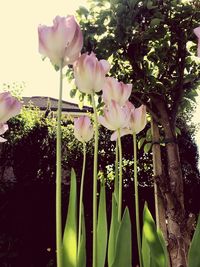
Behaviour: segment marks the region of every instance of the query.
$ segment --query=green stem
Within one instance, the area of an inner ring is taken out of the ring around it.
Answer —
[[[139,259],[140,267],[142,267],[143,266],[142,261],[141,244],[140,224],[139,215],[139,205],[138,190],[138,186],[137,169],[137,148],[136,135],[137,134],[133,133],[133,141],[134,159],[134,180],[135,198],[135,206],[136,222],[137,240],[138,249]]]
[[[118,130],[118,138],[119,154],[119,192],[118,209],[118,221],[121,222],[122,212],[122,184],[123,186],[122,177],[122,147],[121,143],[120,130]]]
[[[94,117],[95,133],[95,139],[94,154],[94,158],[93,177],[93,265],[91,266],[96,267],[97,259],[97,173],[98,155],[98,127],[97,112],[95,102],[94,93],[90,96],[92,96],[92,101],[94,113]]]
[[[85,173],[86,157],[86,145],[84,141],[83,146],[83,161],[82,172],[81,181],[80,192],[79,209],[79,221],[78,238],[78,254],[79,256],[80,248],[81,234],[82,218],[82,213],[83,203],[82,205],[83,199],[83,193],[84,179]]]
[[[57,267],[62,267],[62,224],[61,203],[61,123],[62,103],[62,76],[63,60],[61,60],[60,67],[60,77],[59,98],[58,104],[57,119],[57,128],[56,149],[56,240],[57,260]]]
[[[119,193],[119,175],[118,171],[119,157],[118,139],[117,137],[116,143],[116,147],[115,151],[116,155],[115,160],[115,175],[114,188],[114,192],[116,200],[118,203]]]

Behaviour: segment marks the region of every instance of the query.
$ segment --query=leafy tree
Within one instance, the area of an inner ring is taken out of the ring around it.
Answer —
[[[131,82],[133,86],[132,99],[136,105],[145,104],[155,123],[155,127],[159,126],[160,135],[165,146],[164,151],[165,163],[162,169],[162,174],[157,175],[155,183],[160,192],[162,204],[164,208],[164,216],[160,218],[165,225],[169,252],[172,266],[187,266],[186,258],[192,227],[184,206],[184,197],[182,167],[179,158],[179,150],[176,135],[177,118],[179,111],[184,112],[186,107],[190,108],[197,94],[200,65],[199,59],[195,57],[196,49],[196,38],[193,33],[193,29],[198,26],[200,18],[200,8],[198,1],[158,0],[147,0],[143,1],[135,0],[100,0],[90,1],[90,9],[81,8],[78,12],[84,34],[85,44],[84,51],[94,51],[98,57],[108,59],[112,65],[110,74],[125,82]],[[152,139],[155,144],[155,137],[153,135]],[[162,142],[159,138],[156,143]]]

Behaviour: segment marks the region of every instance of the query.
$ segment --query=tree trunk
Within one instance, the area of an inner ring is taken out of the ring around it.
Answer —
[[[153,118],[151,118],[151,129],[153,145],[152,144],[153,162],[154,182],[154,192],[155,204],[156,222],[157,228],[159,228],[162,232],[165,239],[166,241],[167,239],[166,216],[164,204],[164,199],[162,195],[162,193],[159,186],[158,187],[159,181],[163,180],[162,179],[163,173],[162,161],[161,158],[160,137],[159,129],[157,124]]]
[[[188,222],[185,211],[184,204],[183,184],[183,180],[180,160],[178,146],[176,141],[175,132],[175,127],[171,125],[170,118],[167,112],[165,105],[161,100],[157,101],[156,102],[154,98],[154,103],[160,114],[160,120],[164,131],[166,148],[166,155],[167,161],[166,170],[167,174],[161,176],[161,180],[157,183],[161,193],[164,200],[166,221],[168,250],[170,261],[172,267],[187,267],[187,257],[190,240],[190,235],[191,231],[188,227]]]

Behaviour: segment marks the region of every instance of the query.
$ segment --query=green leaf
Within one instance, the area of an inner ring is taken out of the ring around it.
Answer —
[[[84,207],[82,202],[82,223],[81,234],[80,247],[79,252],[77,258],[77,267],[86,267],[86,233],[85,224],[84,211]]]
[[[153,1],[149,0],[147,2],[147,9],[149,9],[149,10],[157,8],[157,6],[153,6]]]
[[[70,192],[69,199],[68,210],[65,228],[64,230],[63,243],[63,265],[69,267],[76,267],[77,259],[77,195],[76,180],[76,176],[74,171],[72,168],[71,173],[71,179]]]
[[[157,18],[153,18],[150,23],[150,26],[153,26],[151,27],[159,25],[162,20],[162,19]]]
[[[118,208],[117,203],[113,192],[112,197],[112,209],[111,222],[109,235],[108,250],[108,266],[111,267],[113,262],[114,262],[115,254],[116,242],[116,238],[119,227],[118,216]]]
[[[106,203],[105,186],[105,185],[106,184],[102,183],[101,187],[99,205],[98,214],[97,233],[97,267],[104,267],[105,265],[106,254],[107,248],[107,240],[108,236],[107,225]]]
[[[180,128],[176,127],[175,126],[175,131],[177,135],[181,135],[181,132]]]
[[[132,247],[131,228],[131,224],[129,212],[128,208],[126,208],[121,222],[119,228],[117,236],[116,245],[115,255],[115,259],[112,265],[110,266],[115,267],[123,267],[121,266],[128,267],[132,267]]]
[[[146,133],[146,141],[151,141],[152,139],[152,137],[151,128],[149,128]]]
[[[73,98],[76,96],[77,90],[78,89],[71,89],[70,92],[70,97]]]
[[[193,236],[191,244],[189,250],[188,259],[189,263],[189,267],[199,267],[200,265],[200,258],[199,254],[200,250],[199,251],[200,245],[200,215],[199,215],[197,224],[196,229]]]
[[[145,204],[143,214],[143,230],[145,238],[150,249],[150,252],[153,264],[152,266],[157,267],[167,267],[167,262],[165,254],[156,229],[155,223],[151,214],[148,208],[146,202]]]
[[[146,143],[144,147],[144,152],[147,153],[150,151],[152,144],[150,143]]]
[[[141,148],[144,143],[145,139],[145,137],[142,137],[138,142],[138,149],[142,149]]]
[[[89,13],[88,9],[83,6],[80,6],[77,12],[80,14],[85,16],[86,18],[89,14]]]

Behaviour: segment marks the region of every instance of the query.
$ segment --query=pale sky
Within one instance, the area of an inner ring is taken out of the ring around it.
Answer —
[[[39,24],[43,24],[51,26],[56,15],[64,16],[69,15],[75,15],[75,10],[81,5],[86,6],[86,0],[16,0],[0,0],[0,69],[0,86],[4,83],[9,83],[16,82],[21,83],[23,80],[26,84],[23,96],[34,96],[39,95],[46,96],[50,96],[58,98],[58,83],[59,73],[54,70],[48,59],[42,60],[41,56],[38,51],[38,37],[37,28]],[[69,88],[65,78],[64,82],[63,95],[63,99],[67,99],[69,95]]]

